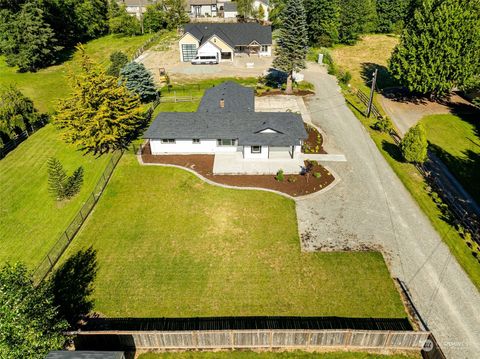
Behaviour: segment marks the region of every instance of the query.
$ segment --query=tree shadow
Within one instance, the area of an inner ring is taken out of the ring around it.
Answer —
[[[400,147],[393,143],[383,140],[382,143],[382,149],[387,153],[388,153],[391,158],[398,162],[405,162]]]
[[[78,325],[79,321],[92,311],[94,302],[91,298],[94,289],[93,285],[97,272],[96,250],[90,247],[88,249],[79,251],[66,260],[53,274],[50,280],[51,289],[54,296],[54,302],[58,307],[59,313],[69,324],[74,330]]]
[[[377,81],[377,86],[379,90],[383,92],[384,89],[391,88],[398,88],[399,84],[393,77],[386,66],[381,65],[374,63],[367,62],[361,64],[361,76],[364,81],[366,85],[371,85],[371,81],[375,70],[378,70]]]

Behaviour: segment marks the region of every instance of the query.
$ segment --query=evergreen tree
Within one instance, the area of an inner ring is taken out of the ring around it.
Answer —
[[[70,177],[66,180],[65,185],[65,199],[69,199],[73,197],[78,193],[79,193],[81,188],[83,184],[83,179],[84,171],[83,167],[80,166],[80,167],[76,169]]]
[[[340,8],[338,0],[305,0],[305,9],[307,16],[307,23],[309,43],[312,45],[321,46],[332,46],[333,44],[338,42],[339,34],[338,35],[339,27]]]
[[[293,71],[298,71],[306,67],[307,41],[306,16],[302,1],[291,0],[287,0],[283,12],[282,17],[283,21],[280,30],[280,34],[276,51],[276,56],[273,62],[273,66],[287,73],[288,75],[287,80],[286,93],[292,93],[293,75]]]
[[[124,81],[127,88],[134,93],[138,94],[143,102],[147,102],[152,99],[156,97],[157,91],[153,79],[152,74],[145,67],[142,63],[130,62],[119,72]]]
[[[269,15],[269,20],[272,24],[272,28],[276,29],[280,27],[282,22],[281,17],[281,13],[282,15],[285,5],[285,1],[287,0],[270,0],[271,10],[270,8]]]
[[[49,25],[45,22],[44,13],[35,2],[27,2],[22,6],[20,11],[11,21],[5,30],[9,33],[5,34],[1,46],[1,50],[6,56],[6,61],[9,66],[18,66],[20,71],[35,71],[42,67],[50,65],[54,62],[56,51],[60,50],[56,43],[56,39],[53,31]]]
[[[120,71],[129,61],[127,55],[120,51],[114,51],[110,56],[110,60],[111,64],[107,70],[108,75],[117,77],[120,75]]]
[[[428,146],[425,129],[421,123],[420,123],[415,126],[411,128],[405,135],[400,144],[402,154],[406,161],[413,163],[423,163],[427,158],[427,148]]]
[[[265,10],[262,4],[259,4],[259,5],[258,9],[256,13],[257,17],[258,20],[263,21],[265,20],[265,15],[266,17]]]
[[[0,132],[9,137],[13,136],[18,132],[25,130],[27,125],[32,125],[39,119],[39,115],[33,104],[32,100],[25,96],[14,86],[5,87],[0,89]]]
[[[126,148],[131,140],[136,136],[145,123],[145,119],[141,112],[139,97],[131,93],[123,84],[119,84],[117,78],[106,75],[104,71],[90,60],[82,47],[78,47],[81,57],[81,73],[72,75],[73,94],[67,99],[61,100],[54,121],[59,128],[63,130],[63,137],[69,143],[73,143],[86,152],[100,155],[114,150]]]
[[[237,11],[240,17],[245,18],[247,18],[251,17],[254,12],[253,1],[254,0],[238,0],[236,1],[237,5]]]
[[[62,332],[68,328],[67,322],[60,319],[57,309],[53,302],[53,297],[47,285],[41,284],[35,287],[31,278],[31,274],[23,264],[10,265],[6,263],[0,271],[0,358],[10,358],[35,359],[44,358],[50,351],[62,349],[66,340]]]
[[[346,44],[354,44],[358,39],[362,31],[362,22],[361,18],[363,11],[363,4],[358,0],[341,0],[340,3],[340,13],[339,36],[339,42]]]
[[[377,2],[378,23],[377,30],[378,32],[385,33],[397,32],[403,28],[410,4],[410,0],[376,0]]]
[[[461,87],[479,73],[480,67],[480,5],[478,0],[425,0],[415,9],[413,17],[407,24],[402,36],[400,44],[396,47],[390,60],[390,70],[394,77],[412,92],[435,97],[447,96],[454,87]]]
[[[52,157],[48,159],[47,163],[48,177],[49,192],[58,200],[64,199],[65,195],[65,186],[67,179],[67,175],[62,165],[58,159]]]

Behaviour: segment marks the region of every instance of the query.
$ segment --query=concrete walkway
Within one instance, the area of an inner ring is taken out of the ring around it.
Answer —
[[[311,64],[305,74],[305,79],[315,84],[317,95],[306,102],[313,122],[325,131],[329,140],[326,152],[345,153],[348,162],[333,162],[328,164],[343,180],[329,191],[315,198],[297,202],[298,221],[304,250],[378,249],[384,253],[392,274],[406,282],[417,308],[449,358],[478,358],[480,351],[480,294],[460,267],[426,217],[382,156],[361,124],[347,107],[334,78],[328,75],[322,66]]]

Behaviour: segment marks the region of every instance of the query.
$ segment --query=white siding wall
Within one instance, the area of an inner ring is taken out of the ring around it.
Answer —
[[[220,49],[211,43],[209,42],[207,42],[204,44],[198,49],[197,54],[197,55],[216,56],[218,60],[219,59],[221,58],[221,53]]]
[[[212,12],[212,8],[211,5],[202,5],[201,8],[200,12],[200,16],[206,16],[206,14],[209,14],[211,16],[217,16],[218,12],[218,6],[216,11]],[[192,16],[196,16],[195,7],[196,6],[192,5],[190,11],[190,12]]]
[[[217,139],[204,140],[200,140],[200,144],[193,144],[192,140],[176,140],[176,144],[162,144],[160,140],[154,140],[150,140],[151,150],[152,154],[177,153],[200,153],[204,154],[217,153],[222,153],[237,152],[237,146],[217,146]]]
[[[301,146],[295,146],[294,153],[294,157],[297,157],[301,152]]]
[[[236,17],[238,14],[238,12],[236,11],[224,11],[224,18],[236,18]]]
[[[272,54],[272,51],[271,50],[272,46],[267,46],[267,51],[265,52],[260,51],[259,55],[262,56],[269,56],[269,58]]]
[[[262,148],[261,153],[251,153],[251,146],[244,146],[244,158],[247,159],[268,159],[269,151],[269,147],[267,146],[262,146]]]

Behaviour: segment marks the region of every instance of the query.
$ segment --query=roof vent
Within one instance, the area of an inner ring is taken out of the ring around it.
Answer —
[[[223,98],[219,101],[219,104],[220,108],[224,108],[225,106],[225,102]]]

